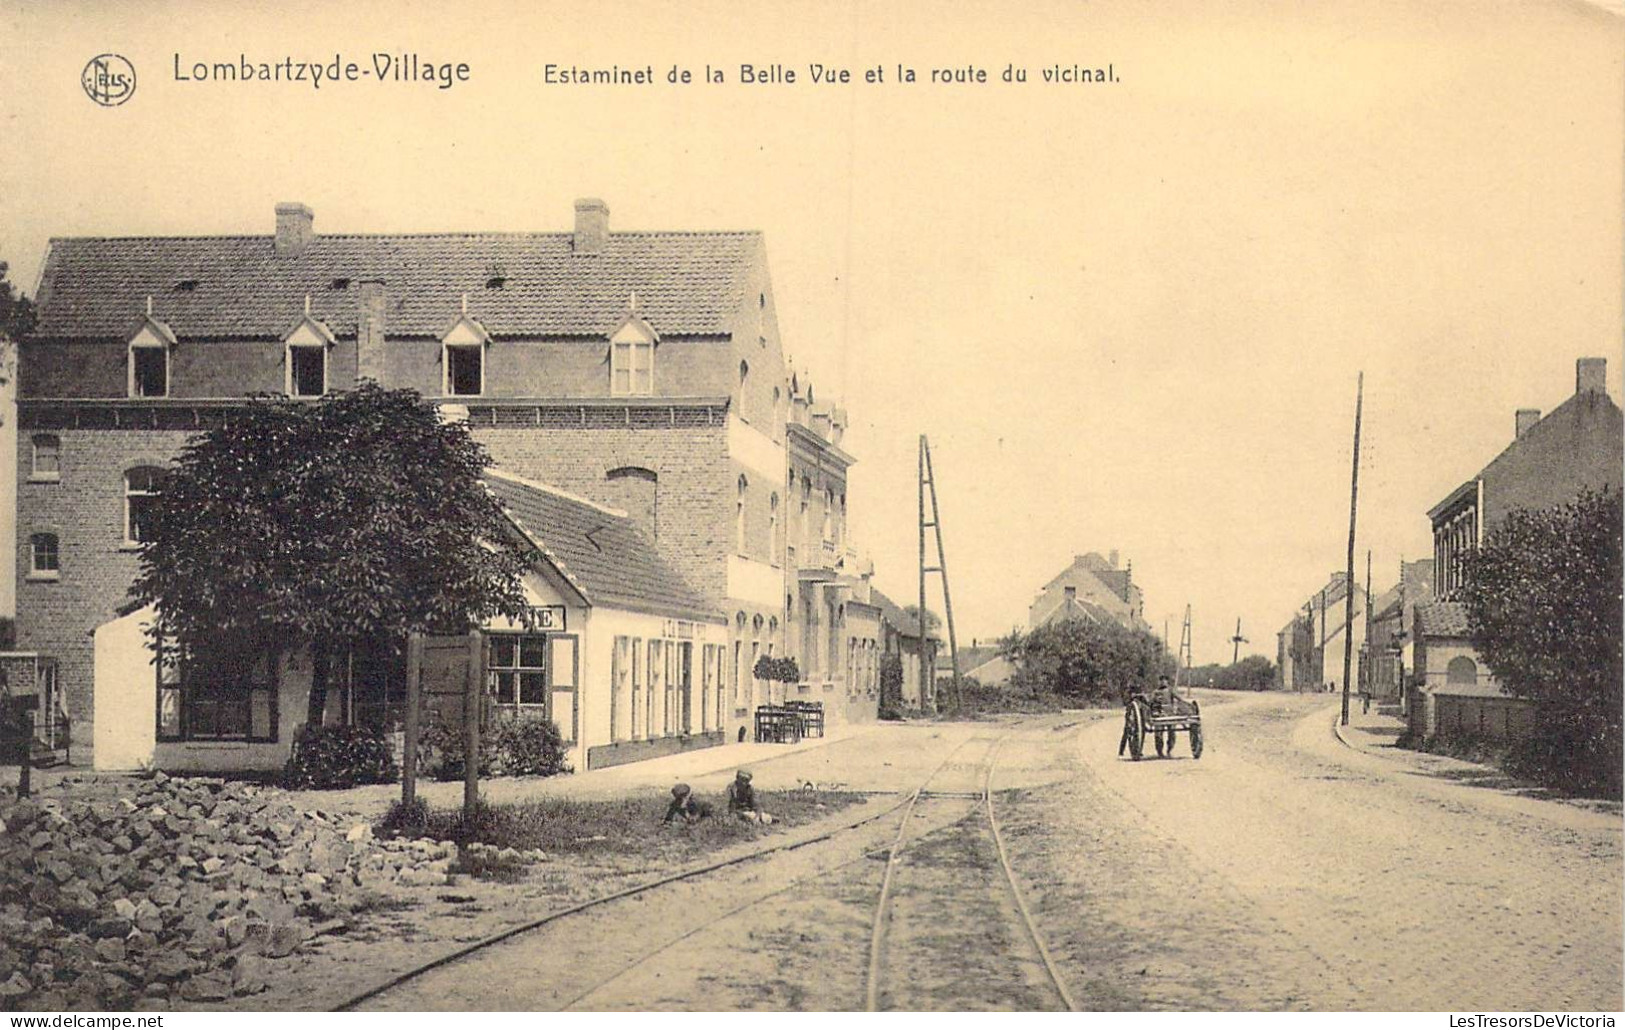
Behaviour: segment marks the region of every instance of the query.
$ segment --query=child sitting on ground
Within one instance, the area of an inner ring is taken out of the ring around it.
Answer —
[[[686,824],[692,824],[711,816],[713,811],[711,804],[693,796],[690,786],[685,783],[679,783],[672,788],[672,798],[662,823],[669,823],[675,818],[681,817]]]

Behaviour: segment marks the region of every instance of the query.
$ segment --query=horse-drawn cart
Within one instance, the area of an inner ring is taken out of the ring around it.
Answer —
[[[1143,758],[1146,736],[1153,736],[1157,757],[1171,757],[1178,732],[1187,732],[1193,759],[1200,759],[1203,748],[1200,710],[1197,701],[1184,699],[1174,695],[1158,706],[1145,694],[1134,694],[1125,705],[1123,737],[1119,752],[1121,756],[1125,745],[1135,762]]]

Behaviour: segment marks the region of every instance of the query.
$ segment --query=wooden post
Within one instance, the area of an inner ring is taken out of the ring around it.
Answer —
[[[476,630],[469,634],[469,663],[464,705],[465,755],[464,795],[463,807],[465,826],[471,824],[479,797],[479,761],[480,723],[483,689],[483,659],[481,634]]]
[[[414,633],[408,636],[407,651],[403,759],[402,764],[402,806],[411,806],[416,798],[416,785],[420,729],[422,656],[423,652],[423,639],[422,634]]]
[[[1353,589],[1356,584],[1355,575],[1356,517],[1361,424],[1363,401],[1363,370],[1357,379],[1357,400],[1354,427],[1351,490],[1351,504],[1346,567],[1347,579],[1346,587],[1345,646],[1341,707],[1341,724],[1347,726],[1349,721],[1349,680],[1352,661],[1352,650]]]
[[[926,561],[925,557],[926,537],[925,492],[925,455],[926,439],[923,434],[919,437],[918,452],[918,544],[919,566],[917,620],[919,632],[918,656],[920,700],[922,711],[926,709],[928,683],[934,690],[934,668],[929,678],[925,668],[926,648]]]

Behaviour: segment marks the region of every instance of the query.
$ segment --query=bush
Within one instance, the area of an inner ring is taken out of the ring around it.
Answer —
[[[428,825],[431,811],[428,804],[423,798],[414,798],[412,802],[395,801],[377,827],[380,834],[397,835],[412,837],[421,835]]]
[[[573,772],[567,761],[567,748],[556,725],[551,721],[523,719],[500,721],[483,729],[480,738],[479,776],[506,775],[552,775]],[[442,723],[434,723],[425,729],[420,747],[419,768],[431,777],[441,780],[458,780],[464,776],[464,737],[461,727],[452,727]]]
[[[787,683],[796,683],[800,681],[801,675],[794,657],[776,658],[762,654],[758,659],[753,669],[753,673],[757,679]]]
[[[1463,595],[1472,643],[1507,693],[1539,701],[1534,734],[1515,749],[1510,764],[1545,784],[1570,792],[1620,797],[1625,736],[1621,688],[1625,680],[1625,632],[1622,628],[1622,499],[1617,489],[1583,493],[1572,503],[1545,509],[1515,511],[1487,534],[1481,547],[1467,554]]]
[[[342,789],[362,784],[395,782],[399,773],[389,739],[377,731],[366,727],[306,725],[298,732],[283,774],[284,783],[290,788]]]
[[[423,731],[418,757],[419,769],[435,779],[445,781],[461,779],[464,775],[465,764],[464,735],[461,725],[451,725],[438,721],[430,724]],[[482,777],[490,776],[495,765],[496,751],[492,733],[480,734],[478,774]]]
[[[902,688],[904,675],[901,656],[895,653],[888,653],[882,656],[879,668],[880,695],[879,706],[879,719],[896,721],[903,719],[903,707]]]
[[[554,722],[543,720],[513,720],[499,723],[491,734],[497,765],[501,773],[508,775],[534,775],[549,776],[573,771],[566,761],[567,750],[561,734]]]

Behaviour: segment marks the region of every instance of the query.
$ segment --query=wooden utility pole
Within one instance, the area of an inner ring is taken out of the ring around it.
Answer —
[[[1238,616],[1235,633],[1231,640],[1234,646],[1232,665],[1236,665],[1239,661],[1239,647],[1241,643],[1249,642],[1246,638],[1242,636],[1242,620]]]
[[[1175,689],[1181,684],[1181,662],[1183,663],[1185,678],[1184,685],[1188,688],[1192,685],[1189,681],[1189,674],[1192,663],[1191,653],[1192,635],[1192,609],[1188,603],[1182,625],[1182,635],[1176,660]]]
[[[479,786],[480,724],[483,695],[483,654],[481,634],[476,630],[469,634],[468,674],[464,698],[465,763],[463,812],[465,830],[471,830],[479,798]]]
[[[926,535],[925,493],[926,487],[925,460],[926,437],[922,434],[919,439],[917,484],[918,488],[919,575],[918,582],[917,615],[919,634],[920,701],[923,710],[926,703],[928,687],[934,702],[934,667],[928,676],[925,666],[926,645],[926,561],[925,557]]]
[[[1347,726],[1349,719],[1349,682],[1353,648],[1352,631],[1355,579],[1354,563],[1355,559],[1357,502],[1361,425],[1363,402],[1363,370],[1357,378],[1357,399],[1354,425],[1350,513],[1347,558],[1346,610],[1344,633],[1345,637],[1341,713],[1341,724]]]
[[[928,441],[923,433],[919,439],[920,491],[920,553],[919,618],[921,637],[922,677],[924,674],[924,641],[926,630],[925,583],[927,573],[934,572],[939,573],[942,583],[953,680],[955,710],[962,708],[962,697],[955,631],[939,508]],[[925,564],[925,531],[928,526],[934,530],[938,564],[932,567]],[[927,521],[925,502],[927,489],[929,489],[930,515]],[[930,673],[934,681],[934,667]]]

